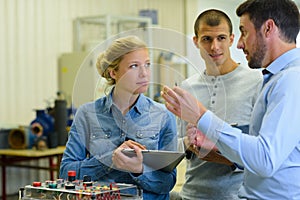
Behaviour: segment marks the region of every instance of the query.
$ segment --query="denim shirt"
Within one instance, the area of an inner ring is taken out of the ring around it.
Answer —
[[[67,179],[69,170],[76,170],[76,179],[83,179],[83,175],[90,175],[93,181],[127,183],[136,185],[143,190],[143,199],[169,199],[169,193],[175,185],[176,179],[176,168],[170,173],[159,170],[155,171],[144,165],[144,172],[139,175],[118,170],[113,167],[112,162],[112,154],[114,150],[122,144],[125,140],[130,139],[145,145],[147,149],[175,151],[177,147],[177,142],[176,123],[175,116],[172,114],[162,105],[141,94],[133,107],[124,116],[112,101],[112,93],[93,102],[82,105],[77,111],[72,125],[69,134],[68,140],[61,164],[60,169],[60,178]]]

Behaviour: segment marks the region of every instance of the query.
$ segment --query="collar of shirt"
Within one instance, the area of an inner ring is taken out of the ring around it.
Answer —
[[[142,94],[140,94],[138,98],[138,99],[134,105],[130,110],[133,110],[139,114],[141,114],[141,113],[143,109],[146,105],[145,100],[146,97]],[[114,105],[112,97],[112,95],[114,88],[113,88],[110,93],[106,96],[105,109],[107,111],[111,111],[112,106]]]
[[[239,64],[235,69],[225,74],[215,76],[211,75],[207,75],[206,70],[207,69],[203,70],[203,74],[202,74],[206,79],[211,80],[213,78],[222,78],[220,79],[230,77],[234,75],[236,73],[238,73],[238,70],[239,72],[241,67],[244,67]]]
[[[300,54],[300,48],[295,48],[293,49],[288,51],[280,56],[276,59],[266,68],[271,74],[275,74],[284,69],[288,64],[296,59],[297,59]]]

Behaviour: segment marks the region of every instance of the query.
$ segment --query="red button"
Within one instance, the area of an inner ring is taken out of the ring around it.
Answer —
[[[33,185],[35,187],[40,187],[42,185],[41,182],[33,182],[32,186]]]
[[[76,171],[68,171],[68,176],[76,176]]]

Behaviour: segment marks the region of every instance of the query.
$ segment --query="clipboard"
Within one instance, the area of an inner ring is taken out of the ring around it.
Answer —
[[[166,172],[170,172],[174,170],[181,161],[182,161],[186,154],[183,152],[174,151],[154,150],[142,150],[143,158],[143,163],[151,168],[155,170],[161,170]],[[130,157],[136,156],[135,150],[133,149],[123,149],[122,152],[126,155]]]

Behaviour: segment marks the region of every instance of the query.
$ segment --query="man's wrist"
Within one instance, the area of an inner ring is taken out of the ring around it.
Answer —
[[[198,124],[198,123],[201,118],[205,113],[207,110],[200,102],[196,102],[198,103],[199,113],[199,114],[196,118],[196,122],[193,124]]]

